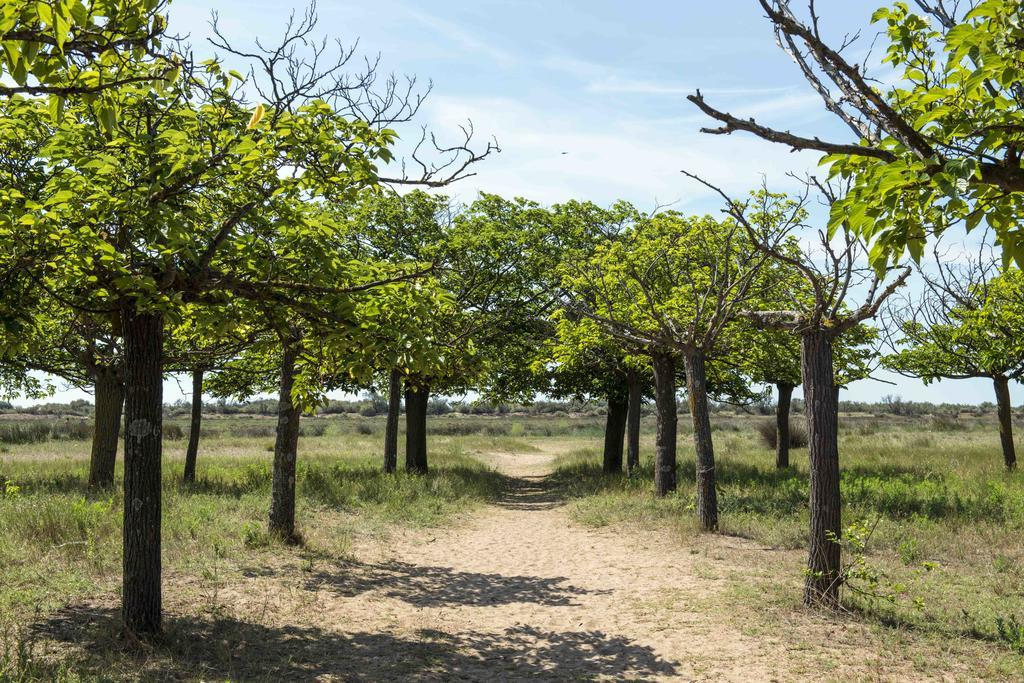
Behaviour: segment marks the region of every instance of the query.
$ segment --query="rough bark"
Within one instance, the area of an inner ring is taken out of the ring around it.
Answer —
[[[621,397],[613,396],[608,399],[603,457],[603,473],[608,474],[617,474],[622,472],[623,466],[623,440],[625,432],[628,408],[628,402]]]
[[[781,469],[788,468],[790,464],[789,456],[790,446],[790,411],[794,385],[787,383],[781,382],[776,384],[778,399],[776,413],[777,430],[776,439],[776,468]]]
[[[995,390],[1001,443],[1005,466],[1008,471],[1016,468],[1016,460],[1012,429],[1012,409],[1007,377],[996,376],[993,380]]]
[[[394,473],[397,468],[397,457],[399,422],[401,406],[402,376],[398,369],[392,369],[389,378],[389,396],[387,420],[386,424],[384,446],[384,460],[383,469],[385,473]]]
[[[194,483],[195,477],[199,442],[201,433],[202,413],[203,404],[202,398],[204,375],[204,370],[194,370],[192,374],[192,399],[189,438],[185,459],[183,478],[184,483]]]
[[[838,606],[841,578],[841,510],[838,443],[838,398],[834,383],[832,338],[821,330],[813,330],[802,335],[802,371],[809,441],[810,481],[810,547],[804,597],[805,604],[833,608]]]
[[[100,368],[95,377],[94,386],[95,394],[94,429],[90,461],[89,488],[108,488],[113,487],[117,452],[121,426],[124,400],[124,389],[120,372],[115,368]]]
[[[138,312],[134,304],[128,303],[122,312],[124,344],[125,431],[124,444],[123,573],[122,600],[122,614],[125,628],[134,634],[149,635],[158,633],[161,628],[161,502],[163,317],[159,314]]]
[[[693,435],[696,457],[696,490],[698,519],[703,530],[716,530],[718,525],[718,515],[715,462],[707,393],[706,359],[702,350],[691,350],[684,355],[684,362],[690,411],[693,427]]]
[[[428,469],[426,424],[429,389],[424,383],[408,383],[405,395],[406,417],[406,471],[416,473],[425,474]]]
[[[636,373],[630,373],[628,387],[627,430],[626,438],[627,446],[626,469],[627,475],[632,476],[639,468],[640,423],[642,396],[640,381]]]
[[[299,351],[299,342],[290,339],[283,346],[279,394],[278,415],[274,452],[271,503],[269,517],[269,529],[272,534],[288,542],[294,542],[298,539],[295,528],[295,503],[297,450],[300,424],[300,410],[295,406],[292,395],[296,371],[295,366]]]
[[[675,386],[675,360],[668,354],[657,353],[652,355],[655,384],[655,398],[657,418],[655,456],[655,494],[663,497],[676,489],[676,440],[677,424]]]

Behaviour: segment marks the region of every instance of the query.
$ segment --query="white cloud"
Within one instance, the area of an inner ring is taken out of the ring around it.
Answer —
[[[743,193],[757,186],[764,172],[773,188],[793,188],[794,181],[786,177],[785,171],[815,168],[816,154],[791,154],[783,148],[744,135],[714,136],[699,133],[699,118],[682,117],[676,120],[610,119],[592,108],[553,103],[550,107],[532,106],[506,98],[435,97],[427,103],[425,113],[434,129],[442,133],[471,117],[479,131],[496,135],[504,151],[479,165],[478,175],[452,189],[464,198],[479,190],[526,197],[547,203],[576,198],[606,203],[623,197],[643,208],[650,208],[656,200],[703,204],[706,210],[717,210],[718,204],[706,191],[680,174],[681,169],[697,172],[732,192]]]
[[[511,65],[519,61],[515,55],[494,45],[455,23],[408,7],[402,7],[402,11],[415,21],[435,32],[468,52],[483,55],[502,65]]]
[[[790,93],[776,97],[744,103],[730,110],[732,115],[743,118],[754,118],[765,117],[777,114],[787,114],[804,113],[811,111],[817,114],[824,112],[824,105],[819,95],[813,92],[790,92]]]
[[[687,95],[695,93],[698,89],[694,85],[680,82],[638,79],[623,76],[605,75],[586,84],[584,89],[588,92],[597,93],[655,95]],[[797,90],[790,85],[780,87],[742,87],[702,88],[701,92],[706,95],[736,96],[775,95],[793,93]],[[607,69],[603,72],[607,74]]]

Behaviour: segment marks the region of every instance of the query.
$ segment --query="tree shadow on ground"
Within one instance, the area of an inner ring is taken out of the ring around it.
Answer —
[[[564,492],[552,482],[550,476],[526,476],[524,477],[507,477],[504,486],[503,494],[494,502],[499,507],[513,510],[526,511],[550,510],[561,506],[566,503]]]
[[[390,561],[379,563],[350,562],[340,565],[337,571],[317,571],[312,573],[306,583],[307,590],[329,590],[343,596],[353,596],[372,591],[417,607],[441,607],[499,605],[521,603],[549,606],[574,606],[578,596],[606,593],[568,584],[565,577],[508,576],[500,574],[462,571],[442,566],[423,566],[400,561]]]
[[[87,605],[67,608],[32,627],[36,653],[45,650],[32,670],[36,676],[70,670],[91,677],[129,677],[147,681],[208,679],[213,680],[282,681],[323,679],[359,681],[536,680],[591,680],[597,678],[640,680],[678,674],[678,664],[661,659],[651,648],[599,631],[546,631],[521,624],[498,632],[474,631],[456,634],[424,629],[406,635],[361,632],[349,633],[299,625],[264,625],[227,618],[176,615],[165,618],[165,635],[154,644],[136,644],[118,636],[119,614],[115,609]]]

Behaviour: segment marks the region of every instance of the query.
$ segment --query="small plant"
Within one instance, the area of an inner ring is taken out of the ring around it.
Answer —
[[[6,498],[10,499],[17,498],[21,489],[12,481],[0,476],[0,498]]]
[[[34,641],[27,639],[17,630],[13,636],[9,633],[4,633],[0,639],[0,681],[17,681],[42,680],[36,676],[40,673],[36,669]]]
[[[917,563],[920,559],[920,549],[916,538],[909,537],[902,540],[899,544],[897,549],[901,560],[905,565],[912,565]]]
[[[892,604],[906,599],[917,610],[924,609],[924,601],[919,597],[911,595],[911,586],[893,580],[881,569],[867,560],[868,545],[880,518],[869,527],[863,522],[855,522],[844,529],[842,537],[838,538],[833,535],[830,540],[841,544],[849,559],[842,573],[842,581],[846,589],[871,602],[880,600]],[[932,562],[919,562],[914,576],[915,580],[937,568],[939,564]],[[908,552],[917,553],[917,544],[914,540],[908,547]],[[916,564],[916,558],[910,562],[904,556],[902,543],[900,553],[906,564]]]
[[[262,549],[270,546],[271,542],[269,534],[263,526],[255,522],[249,522],[244,526],[243,533],[244,544],[247,548],[254,549]]]
[[[1019,654],[1024,655],[1024,624],[1014,616],[1006,618],[1001,616],[996,618],[996,628],[999,639],[1007,644],[1015,651]]]
[[[806,428],[801,422],[791,422],[789,430],[789,442],[790,448],[803,448],[807,447],[809,438]],[[777,428],[774,421],[760,421],[757,426],[757,430],[763,442],[767,448],[775,450],[777,443]]]
[[[993,569],[998,573],[1006,573],[1012,571],[1016,565],[1011,558],[1002,554],[997,554],[993,559],[992,563],[993,565]]]

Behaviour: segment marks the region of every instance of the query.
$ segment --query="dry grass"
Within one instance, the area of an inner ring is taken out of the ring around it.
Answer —
[[[979,666],[985,665],[993,675],[1024,676],[1024,474],[1004,472],[996,429],[993,422],[964,418],[934,427],[929,420],[846,418],[840,444],[843,473],[844,524],[861,523],[873,529],[865,557],[868,569],[880,576],[871,596],[847,590],[846,606],[854,623],[884,630],[901,643],[900,633],[931,641],[933,654],[958,645],[977,652]],[[760,440],[754,417],[747,428],[731,419],[715,432],[722,533],[754,540],[772,556],[737,583],[737,616],[754,592],[786,614],[798,600],[808,529],[806,451],[793,451],[790,470],[775,471],[772,454]],[[650,493],[649,471],[637,480],[602,477],[596,449],[582,449],[561,458],[555,475],[566,495],[573,499],[572,516],[590,526],[620,525],[667,529],[689,546],[701,535],[694,522],[693,452],[688,440],[680,439],[679,491],[660,501]],[[932,670],[941,671],[941,656]],[[863,580],[852,586],[868,588]]]
[[[79,597],[113,592],[119,584],[121,529],[121,491],[95,493],[86,488],[89,442],[50,441],[6,446],[0,457],[0,475],[17,485],[8,495],[0,495],[0,635],[23,624],[35,614],[44,614]],[[350,420],[315,421],[330,426],[321,437],[304,437],[300,444],[297,521],[306,541],[301,553],[344,558],[354,537],[385,535],[393,527],[427,527],[442,524],[501,493],[504,478],[464,452],[471,444],[440,436],[432,441],[432,472],[427,477],[380,474],[377,437],[357,434]],[[272,425],[271,420],[241,419],[214,420],[202,445],[196,484],[184,488],[180,483],[184,444],[176,441],[165,443],[163,527],[164,564],[168,571],[203,577],[223,565],[246,565],[287,550],[272,546],[264,529],[269,496],[272,437],[254,429]]]
[[[791,469],[778,473],[756,430],[763,417],[716,417],[723,536],[700,535],[691,520],[693,462],[686,434],[680,435],[680,492],[662,501],[650,495],[649,473],[634,481],[599,474],[600,418],[537,417],[439,418],[431,443],[434,472],[430,477],[382,477],[377,471],[383,420],[345,417],[308,421],[326,426],[320,437],[310,428],[300,444],[299,521],[306,543],[297,549],[273,545],[264,533],[273,421],[259,418],[210,419],[195,487],[177,485],[184,442],[166,445],[164,541],[167,634],[152,646],[124,641],[117,629],[120,547],[120,493],[97,496],[84,490],[88,442],[54,440],[9,446],[0,456],[0,473],[20,484],[19,494],[0,499],[0,680],[298,680],[343,678],[431,680],[481,671],[480,657],[490,657],[520,671],[615,677],[616,666],[653,679],[664,675],[649,651],[628,642],[568,631],[466,631],[449,625],[451,606],[437,608],[437,624],[402,630],[390,622],[393,610],[370,591],[354,604],[347,588],[326,593],[318,576],[368,572],[365,548],[434,548],[430,567],[462,551],[451,524],[487,501],[501,501],[508,480],[482,462],[541,462],[560,452],[553,490],[576,522],[607,529],[606,542],[654,544],[717,588],[700,600],[687,591],[655,591],[640,605],[623,605],[668,623],[668,614],[722,625],[779,656],[779,671],[827,680],[878,678],[1020,679],[1024,672],[1019,625],[1024,615],[1024,483],[1002,472],[994,425],[966,417],[953,423],[846,417],[842,441],[847,520],[878,521],[866,558],[888,581],[905,585],[893,603],[849,595],[847,615],[823,617],[798,606],[807,522],[805,451],[793,451]],[[423,580],[455,590],[463,579],[390,575],[379,590],[421,590]],[[693,667],[694,675],[716,676],[715,659],[681,650],[670,654]],[[650,459],[652,425],[645,423],[644,460]],[[922,561],[939,567],[917,578]]]

